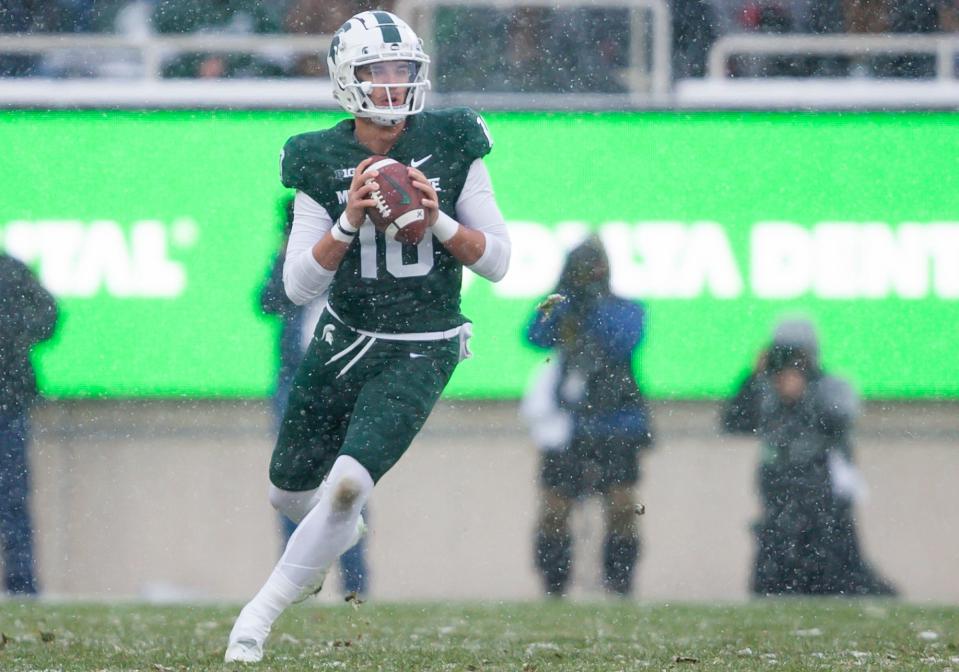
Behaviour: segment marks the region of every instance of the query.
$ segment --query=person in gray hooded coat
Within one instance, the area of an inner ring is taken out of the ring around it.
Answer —
[[[818,344],[812,324],[804,320],[788,320],[779,324],[772,343],[762,356],[756,370],[744,381],[735,397],[724,406],[722,420],[725,431],[757,434],[762,442],[758,481],[763,513],[754,528],[757,546],[751,589],[755,594],[810,594],[893,595],[896,590],[870,567],[860,551],[853,507],[855,484],[850,435],[860,401],[846,380],[824,373],[819,365]]]

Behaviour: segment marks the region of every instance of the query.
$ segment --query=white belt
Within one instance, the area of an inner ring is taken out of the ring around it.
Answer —
[[[416,333],[387,333],[373,332],[352,327],[339,317],[327,302],[326,308],[333,317],[342,324],[356,333],[373,338],[381,340],[406,341],[430,341],[447,340],[457,337],[461,334],[468,323],[459,326],[445,331],[422,332]]]

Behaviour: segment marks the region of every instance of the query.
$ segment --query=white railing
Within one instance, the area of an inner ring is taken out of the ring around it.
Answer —
[[[941,81],[955,81],[955,56],[959,48],[959,36],[905,34],[777,35],[737,34],[721,37],[712,47],[709,58],[708,79],[725,79],[728,75],[728,63],[730,58],[737,55],[760,56],[774,55],[781,56],[831,56],[872,57],[885,55],[924,54],[936,56],[936,78]]]
[[[278,106],[312,104],[320,88],[326,89],[321,99],[332,104],[327,83],[311,78],[208,80],[163,80],[163,63],[180,53],[244,53],[283,58],[310,53],[326,56],[333,35],[291,35],[147,34],[140,36],[73,34],[0,34],[0,53],[35,53],[76,63],[97,65],[111,60],[125,62],[123,79],[63,79],[40,81],[32,78],[0,79],[0,105],[17,103],[55,105],[61,91],[72,104],[97,101],[127,105],[142,101],[181,104],[193,99],[197,105],[244,104],[257,98],[256,89]],[[666,0],[399,0],[396,13],[407,18],[425,41],[427,52],[435,57],[431,75],[443,71],[443,62],[436,60],[434,14],[439,6],[489,7],[504,10],[526,7],[547,7],[555,9],[594,8],[626,8],[629,12],[629,65],[620,72],[626,94],[579,93],[495,93],[464,92],[432,95],[436,103],[467,103],[485,107],[552,108],[595,108],[624,107],[666,102],[671,88],[671,31],[670,10]],[[473,36],[481,43],[484,36]]]
[[[133,60],[141,65],[140,78],[155,81],[161,79],[163,60],[179,53],[201,52],[206,53],[253,53],[269,55],[280,53],[289,54],[320,53],[325,57],[333,35],[236,35],[202,34],[169,35],[149,34],[139,37],[113,35],[77,34],[1,34],[0,39],[0,53],[29,53],[48,54],[64,51],[82,53],[133,55]]]
[[[501,10],[514,10],[526,7],[544,7],[554,9],[599,8],[630,9],[630,35],[629,64],[622,76],[630,97],[645,99],[662,99],[669,93],[671,86],[671,57],[672,41],[670,8],[665,0],[398,0],[395,13],[406,18],[424,41],[428,53],[434,53],[434,16],[437,8],[458,6],[489,7]],[[642,15],[647,12],[651,17],[650,22]],[[651,39],[651,45],[647,41],[647,31]],[[442,68],[442,63],[438,63],[436,68]]]

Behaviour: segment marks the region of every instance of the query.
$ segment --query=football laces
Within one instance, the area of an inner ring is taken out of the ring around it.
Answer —
[[[391,210],[389,206],[386,202],[380,190],[376,190],[370,194],[371,199],[373,200],[379,213],[384,219],[388,219],[391,214]]]

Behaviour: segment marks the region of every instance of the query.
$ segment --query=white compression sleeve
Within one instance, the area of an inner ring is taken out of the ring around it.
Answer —
[[[475,159],[471,165],[464,185],[456,204],[456,215],[460,224],[483,233],[487,239],[484,253],[481,258],[469,266],[472,271],[494,282],[501,280],[508,270],[511,250],[511,245],[505,221],[495,199],[489,174],[482,159]]]
[[[297,305],[303,305],[320,296],[328,289],[335,272],[326,269],[316,261],[312,253],[313,246],[326,235],[333,225],[333,221],[327,210],[320,204],[303,192],[297,191],[294,202],[294,216],[292,229],[288,240],[283,272],[284,286],[288,297]]]
[[[352,457],[340,456],[336,460],[324,484],[319,489],[320,499],[297,527],[290,539],[284,552],[265,584],[241,612],[230,635],[230,642],[248,638],[263,643],[275,621],[285,609],[321,580],[332,563],[356,541],[360,514],[373,488],[374,484],[369,472]]]
[[[374,486],[373,479],[367,470],[353,458],[345,455],[337,458],[322,488],[319,501],[296,528],[276,568],[292,583],[304,588],[310,585],[320,573],[325,572],[341,554],[347,550],[355,537],[358,519]]]

